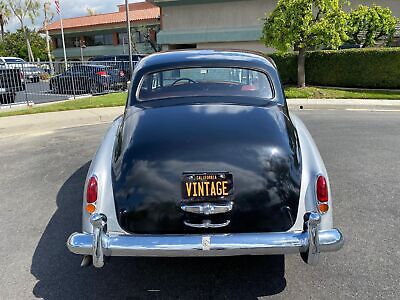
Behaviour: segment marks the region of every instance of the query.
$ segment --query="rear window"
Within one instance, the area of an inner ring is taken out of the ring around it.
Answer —
[[[206,68],[186,68],[163,71],[148,74],[144,76],[138,88],[138,97],[140,101],[145,101],[181,97],[212,96],[234,96],[253,97],[265,99],[269,99],[273,98],[273,93],[270,81],[265,73],[254,70],[239,68],[221,68],[210,67]]]
[[[23,63],[26,62],[22,59],[14,58],[16,59],[7,58],[3,60],[7,61],[5,62],[8,63]]]

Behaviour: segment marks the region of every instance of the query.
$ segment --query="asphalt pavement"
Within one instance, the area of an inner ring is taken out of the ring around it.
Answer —
[[[69,99],[71,95],[56,94],[51,91],[49,85],[49,81],[39,81],[41,82],[34,83],[28,82],[26,85],[26,90],[17,93],[15,103],[23,103],[27,101],[27,100],[36,104],[52,102]]]
[[[400,170],[399,165],[400,131],[400,112],[380,112],[329,110],[308,110],[296,112],[309,128],[325,161],[332,185],[335,201],[334,222],[345,234],[346,244],[340,252],[324,254],[316,267],[305,265],[298,255],[262,257],[198,258],[114,258],[102,269],[80,268],[80,257],[67,252],[65,242],[70,232],[79,231],[81,226],[81,202],[84,179],[91,159],[109,124],[88,125],[0,138],[0,196],[0,231],[2,243],[0,249],[0,299],[30,299],[35,297],[49,299],[251,299],[267,297],[290,299],[373,299],[400,299],[400,255],[399,226],[400,209],[398,203]]]

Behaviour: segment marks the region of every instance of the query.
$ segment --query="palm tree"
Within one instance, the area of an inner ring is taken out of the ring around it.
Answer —
[[[18,20],[20,24],[22,30],[24,34],[27,46],[29,61],[32,62],[35,60],[33,54],[28,33],[26,29],[25,22],[25,18],[29,18],[34,25],[35,19],[39,16],[40,12],[41,2],[40,0],[24,0],[26,1],[18,0],[0,0],[2,2],[6,2],[12,13]]]
[[[8,22],[9,19],[11,15],[11,11],[10,10],[4,1],[0,1],[0,23],[1,35],[1,39],[5,38],[4,37],[4,27]]]

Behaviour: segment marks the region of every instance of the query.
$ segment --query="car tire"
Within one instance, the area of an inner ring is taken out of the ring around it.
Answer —
[[[95,82],[92,82],[90,86],[90,93],[93,95],[97,95],[103,93],[104,93],[104,88],[99,84]]]

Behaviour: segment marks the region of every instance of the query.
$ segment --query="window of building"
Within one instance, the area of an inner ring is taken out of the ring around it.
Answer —
[[[132,31],[131,33],[133,42],[138,43],[143,43],[145,42],[145,38],[144,34],[139,31]],[[118,33],[118,43],[121,45],[126,45],[128,44],[128,40],[127,33],[123,32],[124,33]]]
[[[123,32],[124,33],[118,33],[118,41],[119,45],[124,45],[128,44],[127,33]]]
[[[87,35],[84,37],[86,46],[94,46],[109,45],[113,45],[113,35],[111,34],[97,34],[95,35]]]

